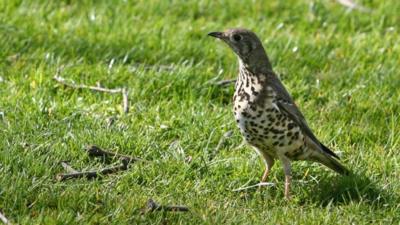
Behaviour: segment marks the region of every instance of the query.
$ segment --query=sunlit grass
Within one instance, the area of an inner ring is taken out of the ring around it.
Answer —
[[[400,4],[396,1],[357,1],[372,9],[370,13],[349,10],[334,1],[133,1],[86,1],[79,3],[72,1],[15,1],[0,2],[0,209],[12,222],[21,224],[158,224],[166,221],[171,224],[322,224],[328,223],[383,224],[398,224],[400,207],[399,136],[400,88],[399,69],[400,55],[398,15]],[[232,192],[236,188],[257,183],[264,167],[257,154],[249,147],[238,147],[242,141],[234,123],[230,102],[234,87],[219,88],[212,83],[218,80],[235,78],[237,70],[236,58],[223,44],[205,36],[209,32],[237,26],[249,28],[260,36],[277,72],[308,119],[309,123],[319,138],[341,156],[343,161],[355,174],[349,178],[339,177],[319,165],[301,162],[294,164],[293,201],[288,203],[283,198],[283,173],[279,162],[270,176],[276,186],[247,192]],[[147,162],[134,164],[128,171],[93,181],[77,180],[60,183],[53,178],[62,170],[58,162],[68,159],[74,167],[81,170],[104,167],[104,163],[87,158],[82,148],[90,143],[126,154],[145,158]],[[58,70],[62,77],[93,86],[100,84],[109,88],[125,87],[129,89],[130,113],[123,113],[121,96],[63,87],[52,79]],[[165,204],[182,204],[191,207],[191,213],[159,213],[140,215],[140,211],[149,197]],[[225,132],[234,131],[217,152],[214,151]]]

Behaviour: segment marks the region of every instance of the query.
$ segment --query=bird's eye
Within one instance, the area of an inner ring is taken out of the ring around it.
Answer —
[[[242,40],[242,36],[237,34],[235,34],[234,36],[233,34],[233,39],[238,42],[238,41]]]

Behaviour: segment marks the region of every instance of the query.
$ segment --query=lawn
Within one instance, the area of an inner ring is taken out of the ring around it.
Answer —
[[[14,224],[353,224],[400,224],[400,218],[400,64],[400,1],[358,0],[369,11],[351,10],[333,0],[209,1],[116,1],[25,1],[9,0],[0,2],[0,212]],[[207,32],[224,30],[233,27],[245,27],[259,34],[276,71],[307,118],[310,126],[321,140],[341,156],[343,163],[355,173],[349,177],[341,177],[319,165],[306,162],[295,162],[293,168],[293,199],[288,203],[283,197],[284,174],[279,162],[272,171],[271,180],[276,186],[238,192],[233,190],[258,183],[264,168],[263,162],[250,146],[243,145],[231,111],[232,84],[224,87],[214,85],[217,81],[235,78],[237,71],[236,57],[223,43],[207,36]],[[60,182],[55,179],[57,174],[64,172],[59,161],[67,160],[75,168],[81,170],[97,169],[118,164],[117,159],[108,163],[88,157],[83,148],[90,144],[145,160],[130,165],[128,170],[93,180],[77,179]],[[56,74],[69,81],[92,86],[100,85],[107,88],[124,88],[128,89],[129,113],[124,112],[121,95],[71,88],[56,82],[53,78]],[[191,212],[157,212],[141,214],[141,210],[149,198],[166,205],[187,205]],[[231,136],[223,138],[228,131],[233,131]]]

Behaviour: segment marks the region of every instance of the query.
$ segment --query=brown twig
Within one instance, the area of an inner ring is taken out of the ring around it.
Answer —
[[[67,81],[62,77],[58,75],[60,71],[57,71],[57,73],[53,78],[53,79],[62,84],[69,87],[77,89],[88,89],[94,91],[105,92],[114,94],[115,93],[121,93],[122,95],[122,102],[124,114],[129,112],[128,91],[126,88],[122,88],[110,89],[99,86],[100,85],[94,86],[90,86],[83,84],[77,84],[73,81]]]
[[[62,167],[63,167],[66,172],[71,173],[77,173],[78,171],[73,168],[69,165],[67,161],[61,161],[60,163]]]
[[[88,89],[94,91],[104,92],[111,93],[122,93],[122,88],[110,89],[97,86],[90,86],[83,84],[76,84],[75,82],[71,81],[69,82],[64,79],[64,78],[57,75],[56,74],[53,78],[53,79],[62,84],[69,87],[77,89]]]
[[[96,178],[100,176],[118,172],[123,170],[127,170],[129,162],[128,159],[122,159],[122,165],[117,166],[108,168],[105,168],[98,171],[91,171],[77,172],[65,174],[58,174],[56,178],[59,181],[64,181],[69,179],[78,178],[82,178],[91,179]]]
[[[122,100],[123,110],[125,114],[129,113],[129,107],[128,90],[125,88],[123,88],[121,94],[122,92]]]
[[[7,225],[11,225],[11,223],[0,211],[0,221],[1,221],[5,224]]]
[[[189,208],[187,206],[175,205],[169,206],[171,205],[161,205],[157,203],[152,199],[149,199],[146,204],[146,205],[142,210],[142,214],[150,212],[159,211],[164,211],[181,212],[185,212],[189,211]]]
[[[125,159],[129,162],[133,162],[142,160],[141,158],[133,157],[117,153],[106,151],[97,146],[93,145],[90,145],[85,148],[89,156],[96,157],[116,157],[121,159]]]
[[[215,81],[215,85],[220,86],[226,86],[232,83],[235,83],[236,81],[236,79],[230,79],[228,80],[223,80],[216,82]]]

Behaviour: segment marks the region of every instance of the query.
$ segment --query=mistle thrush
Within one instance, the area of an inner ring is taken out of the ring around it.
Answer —
[[[276,158],[282,162],[285,176],[285,197],[290,198],[291,168],[291,161],[296,160],[306,160],[320,163],[339,173],[344,175],[350,172],[338,162],[339,157],[335,153],[325,146],[318,140],[309,127],[304,117],[281,82],[273,71],[271,64],[266,54],[261,42],[253,32],[245,29],[230,29],[224,32],[212,32],[207,35],[220,39],[229,45],[238,57],[239,63],[239,74],[236,82],[235,91],[233,98],[233,108],[235,118],[240,131],[250,145],[254,147],[263,158],[266,164],[266,168],[261,180],[265,182]]]

